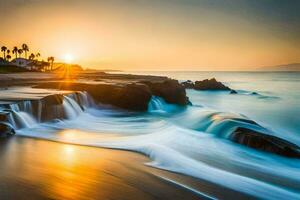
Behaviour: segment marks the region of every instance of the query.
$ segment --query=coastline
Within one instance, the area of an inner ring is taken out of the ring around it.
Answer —
[[[274,197],[285,196],[294,194],[274,188],[262,189],[264,181],[297,189],[293,184],[293,180],[284,177],[287,182],[278,182],[271,177],[262,177],[260,173],[251,175],[249,171],[240,171],[236,168],[239,162],[243,163],[243,155],[232,155],[237,162],[228,162],[228,171],[224,169],[224,174],[214,173],[214,169],[223,169],[223,165],[217,166],[219,161],[212,158],[206,161],[206,152],[209,156],[211,150],[214,154],[214,146],[202,144],[204,140],[199,133],[198,143],[192,135],[193,130],[186,129],[182,125],[184,131],[176,132],[177,128],[172,126],[171,134],[159,128],[152,137],[143,138],[153,142],[154,146],[161,143],[171,149],[176,147],[180,148],[172,154],[167,155],[166,160],[170,157],[175,156],[166,166],[158,164],[163,149],[148,148],[148,152],[157,151],[158,157],[154,158],[146,152],[127,147],[123,150],[107,149],[88,143],[84,146],[68,144],[69,140],[59,140],[67,143],[56,142],[47,136],[47,128],[34,129],[35,125],[45,122],[51,124],[60,123],[61,120],[71,121],[84,116],[80,113],[89,112],[89,108],[98,108],[96,103],[103,103],[114,105],[108,109],[130,112],[130,108],[135,108],[140,104],[142,113],[149,107],[147,114],[162,116],[163,123],[168,122],[168,118],[159,112],[170,108],[164,103],[172,94],[181,94],[175,98],[177,105],[185,101],[186,94],[179,81],[162,76],[119,74],[79,74],[76,78],[69,80],[60,79],[51,74],[45,74],[44,78],[35,73],[27,73],[20,79],[12,74],[5,77],[10,87],[1,89],[2,96],[1,101],[3,126],[8,133],[16,131],[17,135],[0,140],[0,162],[4,163],[0,168],[0,177],[3,182],[0,186],[0,198],[9,199],[21,199],[25,196],[31,199],[183,199],[253,199],[257,192],[260,197]],[[91,122],[91,127],[100,127],[94,132],[105,133],[106,128],[120,125],[132,134],[144,134],[133,129],[137,126],[130,122],[149,122],[155,125],[156,118],[139,119],[133,114],[131,119],[118,121],[118,116],[102,118],[92,111],[91,115],[97,118],[81,118],[83,122]],[[268,136],[245,129],[237,129],[239,132],[235,138],[240,144],[247,140],[248,135],[255,136],[259,139],[263,138],[262,145],[268,145],[268,140],[280,141],[279,147],[293,145],[277,138]],[[191,149],[196,153],[198,161],[192,164],[176,162],[176,156],[180,157],[185,144],[175,139],[196,143]],[[228,143],[224,148],[238,154],[241,150],[254,155],[253,151]],[[234,181],[242,183],[236,187],[227,181],[226,177],[234,176]],[[72,126],[85,129],[79,118],[79,126],[68,124],[66,130],[72,131]],[[232,97],[239,97],[231,94],[227,92],[217,92],[218,95],[222,94],[223,98]],[[240,119],[239,121],[259,126],[253,121]],[[243,183],[249,176],[257,185],[250,182]],[[196,107],[190,105],[187,109],[201,111]],[[193,98],[198,91],[188,91]],[[17,98],[8,98],[3,94],[11,94]],[[118,129],[114,130],[109,128],[112,134],[118,134]],[[89,132],[84,130],[83,134],[89,137]],[[204,92],[203,97],[213,95]],[[228,118],[220,116],[221,122]],[[230,119],[239,120],[230,115]],[[155,165],[146,165],[152,161]],[[210,167],[210,162],[217,163]],[[140,147],[147,148],[146,143]],[[268,154],[262,156],[269,159]],[[279,177],[284,175],[273,173]],[[161,137],[162,141],[154,140]],[[149,125],[149,131],[154,132]],[[256,160],[256,154],[251,159]],[[129,102],[130,107],[125,111]],[[21,132],[24,127],[25,135]],[[170,94],[170,88],[174,89]],[[98,142],[102,141],[100,136]],[[194,171],[190,173],[191,167]],[[51,128],[56,129],[55,125]]]
[[[3,199],[106,199],[213,199],[212,194],[216,197],[235,198],[233,197],[245,198],[250,197],[194,178],[158,169],[143,165],[150,160],[141,154],[120,150],[73,145],[25,137],[15,136],[7,140],[0,140],[0,162],[2,163],[0,167],[0,175],[1,179],[0,188],[0,198]]]

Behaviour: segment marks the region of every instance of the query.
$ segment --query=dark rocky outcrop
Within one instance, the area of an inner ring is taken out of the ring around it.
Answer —
[[[92,96],[94,100],[100,103],[109,104],[125,109],[137,111],[143,111],[147,110],[149,102],[151,98],[151,93],[149,89],[146,85],[140,84],[136,84],[134,83],[125,85],[109,84],[90,84],[71,82],[52,82],[50,83],[46,83],[40,84],[35,87],[42,88],[48,88],[64,90],[81,91],[86,91]]]
[[[188,80],[181,83],[182,84],[184,88],[189,89],[194,89],[194,82],[190,80]]]
[[[32,101],[32,113],[34,117],[35,115],[37,119],[42,122],[49,121],[56,118],[63,119],[61,118],[66,118],[63,106],[62,104],[63,104],[64,99],[63,95],[59,94],[54,94],[45,97],[39,100]]]
[[[193,81],[188,81],[181,83],[182,86],[187,89],[204,90],[231,90],[231,89],[223,84],[224,83],[219,82],[214,78],[210,79],[206,79],[201,81],[195,81],[195,83],[191,82]]]
[[[185,88],[176,80],[167,79],[163,81],[143,81],[135,83],[125,84],[90,84],[74,82],[54,82],[42,83],[36,86],[36,88],[48,88],[64,90],[79,91],[86,91],[92,96],[94,100],[100,103],[109,104],[125,109],[136,111],[146,111],[152,95],[163,97],[166,102],[181,105],[186,105],[189,103],[188,98],[186,95]],[[56,99],[51,99],[51,101],[60,103],[60,100],[55,98]]]
[[[232,90],[231,89],[230,94],[237,94],[239,93],[235,90]]]
[[[300,147],[283,139],[270,135],[269,135],[252,130],[245,128],[239,127],[231,134],[230,139],[235,142],[255,149],[264,151],[276,154],[283,156],[294,158],[300,158]]]
[[[153,95],[161,97],[168,103],[180,105],[182,106],[187,105],[189,104],[189,100],[186,94],[185,88],[176,80],[169,79],[161,82],[142,82],[149,87],[152,94]]]
[[[15,132],[13,128],[9,123],[0,121],[0,137],[7,137],[11,136],[15,134]]]
[[[61,105],[63,102],[64,98],[62,94],[52,94],[54,95],[50,95],[42,98],[40,101],[48,105]]]
[[[231,89],[223,84],[224,83],[219,82],[214,78],[210,79],[206,79],[202,81],[196,81],[195,84],[194,89],[197,90],[229,90]]]
[[[95,100],[101,103],[114,105],[115,106],[125,109],[137,111],[146,111],[148,107],[148,104],[151,98],[151,93],[148,87],[144,85],[140,84],[129,84],[124,86],[114,85],[101,85],[87,86],[89,87],[82,89],[88,92],[93,98]]]

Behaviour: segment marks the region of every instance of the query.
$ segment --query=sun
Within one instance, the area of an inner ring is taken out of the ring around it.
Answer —
[[[67,53],[67,55],[66,53],[63,57],[64,62],[69,63],[73,62],[74,58],[72,54]]]

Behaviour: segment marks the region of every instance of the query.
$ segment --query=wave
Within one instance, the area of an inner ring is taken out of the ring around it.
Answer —
[[[185,109],[168,104],[158,97],[152,97],[148,113],[134,113],[112,109],[97,105],[93,101],[86,93],[64,95],[61,106],[52,106],[53,112],[52,120],[43,121],[42,105],[37,106],[28,101],[22,103],[9,105],[12,111],[9,119],[17,130],[18,135],[33,137],[74,144],[130,150],[142,153],[152,159],[147,165],[187,175],[200,179],[243,193],[259,198],[272,199],[286,198],[291,199],[299,199],[300,183],[299,173],[300,161],[281,157],[247,148],[233,143],[227,140],[231,132],[237,127],[244,127],[262,132],[273,133],[243,115],[231,113],[213,111],[203,107],[189,106]]]

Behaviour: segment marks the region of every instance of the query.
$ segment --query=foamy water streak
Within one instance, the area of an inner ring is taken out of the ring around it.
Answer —
[[[300,183],[299,160],[285,158],[270,154],[256,151],[230,142],[226,138],[232,129],[237,126],[247,127],[257,130],[262,128],[254,124],[243,115],[216,111],[198,106],[191,106],[186,109],[167,104],[161,99],[157,97],[153,97],[150,104],[148,113],[140,114],[101,108],[86,102],[92,102],[86,94],[82,94],[81,100],[71,95],[65,96],[63,106],[67,119],[44,123],[33,126],[25,126],[16,133],[20,135],[41,138],[56,141],[99,147],[105,147],[137,151],[149,156],[152,161],[148,165],[184,174],[208,181],[212,183],[260,198],[269,199],[278,199],[282,198],[293,199],[299,199]],[[16,113],[21,113],[20,108],[16,108]],[[21,114],[23,121],[29,120]]]

